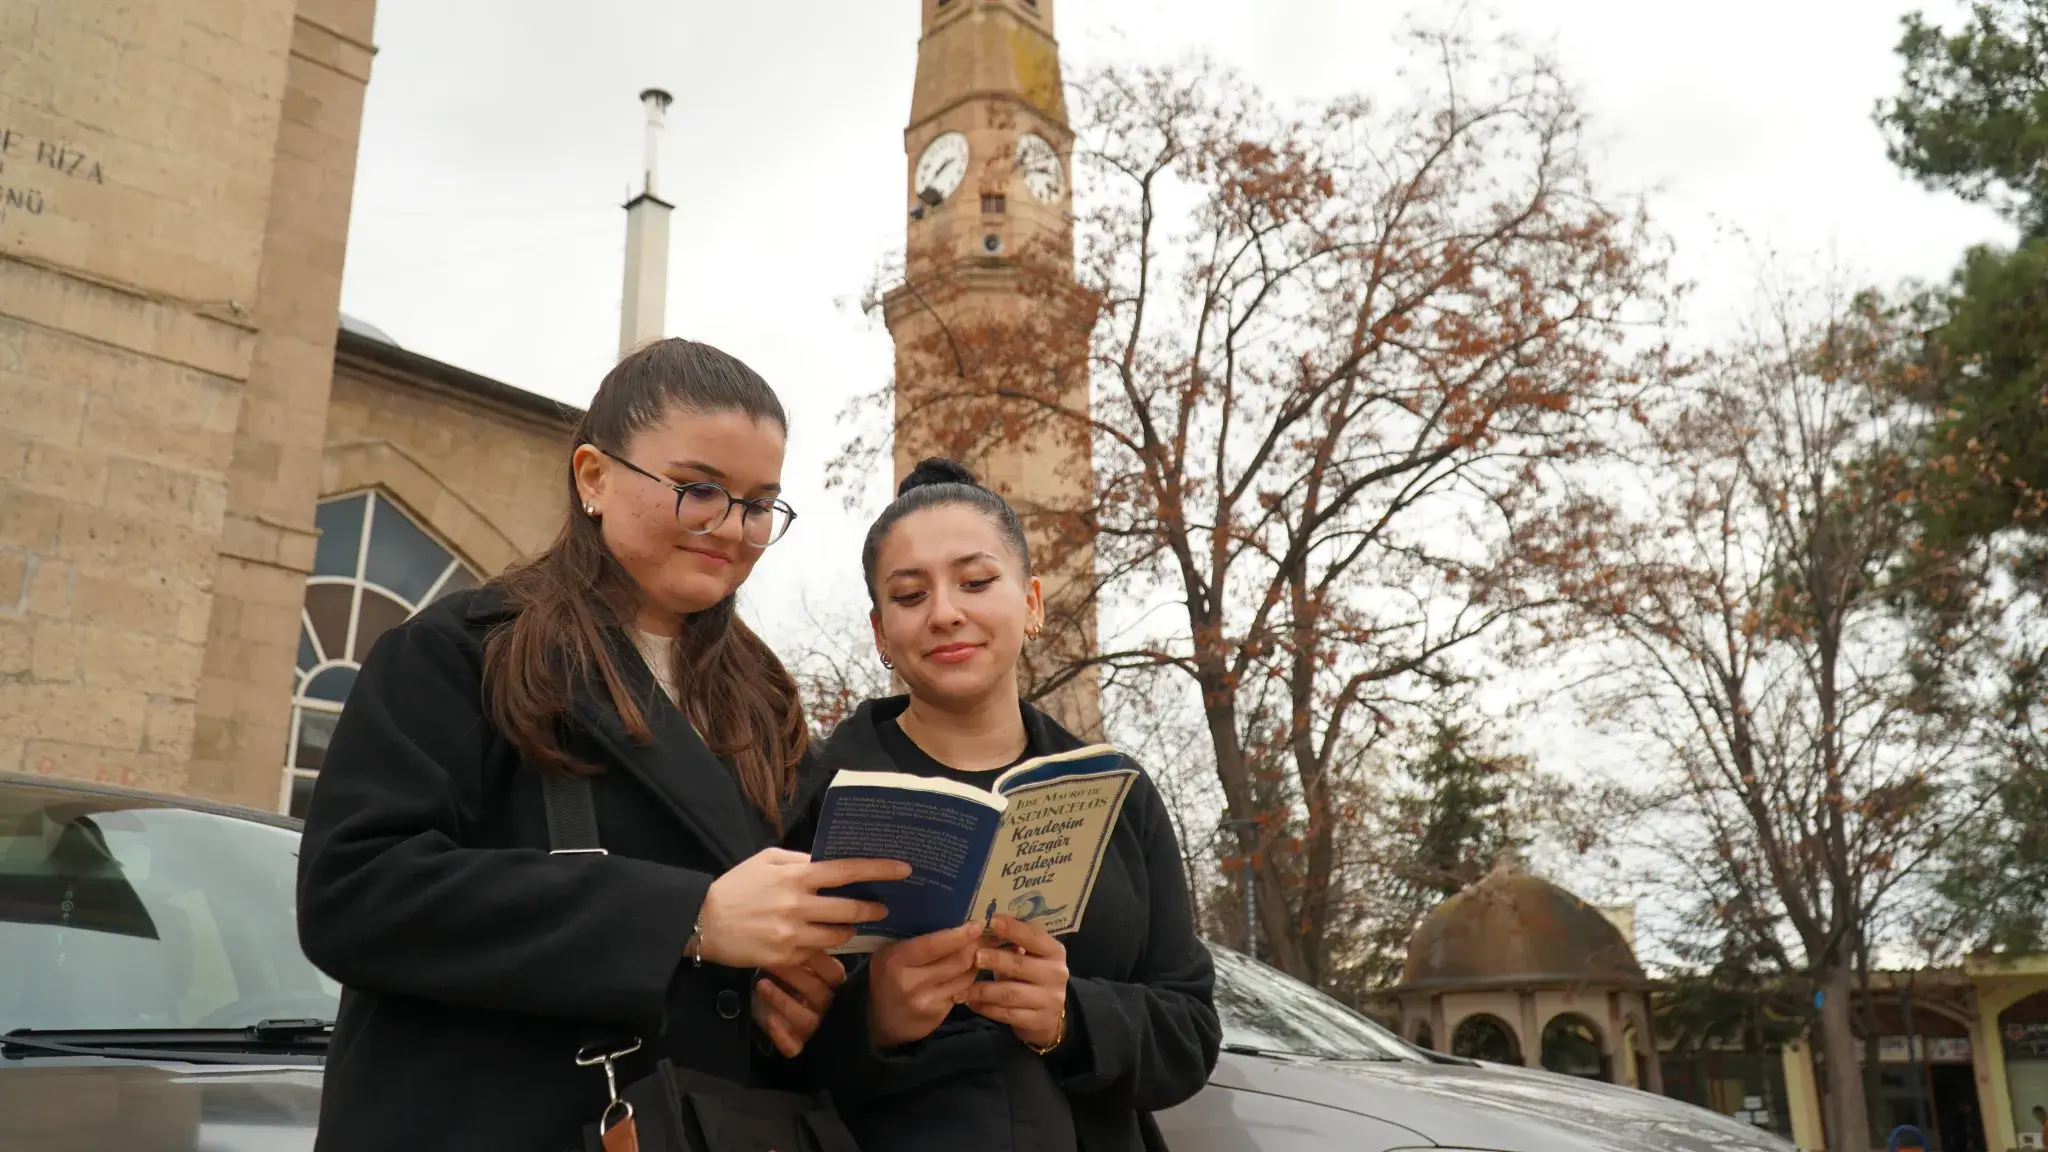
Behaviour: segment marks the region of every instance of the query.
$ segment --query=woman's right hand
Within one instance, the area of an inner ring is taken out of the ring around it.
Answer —
[[[875,1046],[882,1049],[895,1048],[929,1037],[972,986],[978,974],[975,956],[984,931],[981,922],[970,922],[959,927],[888,945],[876,952],[869,962],[869,1030]]]
[[[814,862],[805,854],[773,848],[761,851],[713,881],[702,904],[699,955],[703,961],[733,968],[758,968],[800,963],[806,956],[841,945],[852,938],[855,924],[883,919],[887,910],[874,902],[820,895],[820,891],[853,883],[901,880],[911,875],[910,865],[895,861],[854,859]]]

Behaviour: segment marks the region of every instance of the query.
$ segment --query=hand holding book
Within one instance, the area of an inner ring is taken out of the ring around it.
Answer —
[[[820,894],[820,889],[903,880],[912,873],[908,864],[884,859],[845,859],[816,863],[803,854],[770,847],[749,858],[711,882],[698,913],[699,938],[695,959],[738,969],[801,963],[809,954],[841,947],[854,935],[854,925],[889,914],[881,901]]]
[[[955,1005],[962,1002],[977,978],[976,954],[983,940],[982,925],[971,923],[885,946],[874,954],[869,967],[869,1032],[876,1046],[887,1050],[925,1039],[942,1023]]]
[[[980,1016],[1009,1025],[1020,1040],[1043,1054],[1057,1047],[1065,1037],[1068,972],[1064,945],[1036,924],[1006,916],[996,916],[989,924],[991,936],[976,953],[975,966],[993,973],[995,980],[972,983],[967,993],[966,1005]]]
[[[840,951],[872,951],[885,943],[940,932],[971,921],[983,926],[1001,912],[1055,935],[1078,930],[1124,799],[1138,774],[1112,746],[1097,745],[1028,760],[1002,773],[987,791],[952,780],[889,772],[841,771],[828,788],[814,839],[813,858],[822,861],[863,857],[905,860],[913,870],[906,879],[852,884],[837,894],[886,905],[888,915],[862,924],[858,935]]]

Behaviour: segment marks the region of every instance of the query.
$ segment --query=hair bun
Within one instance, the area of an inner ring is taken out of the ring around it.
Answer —
[[[919,461],[898,487],[897,496],[902,496],[915,489],[940,484],[959,484],[972,487],[980,487],[974,475],[962,465],[949,459],[940,457],[930,457]]]

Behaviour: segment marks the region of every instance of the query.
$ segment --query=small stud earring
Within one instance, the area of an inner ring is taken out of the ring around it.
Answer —
[[[596,507],[592,504],[586,503],[583,508],[585,515],[592,519],[596,519],[598,514]]]

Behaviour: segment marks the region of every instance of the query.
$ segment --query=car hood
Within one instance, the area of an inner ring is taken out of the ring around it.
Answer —
[[[38,1057],[0,1060],[0,1152],[111,1152],[130,1149],[154,1152],[310,1152],[318,1116],[321,1070],[313,1066],[200,1065]]]
[[[1516,1067],[1486,1064],[1471,1066],[1395,1062],[1343,1063],[1226,1053],[1211,1079],[1213,1085],[1302,1101],[1398,1124],[1444,1146],[1510,1152],[1795,1152],[1794,1146],[1763,1130],[1673,1099],[1623,1087]]]

